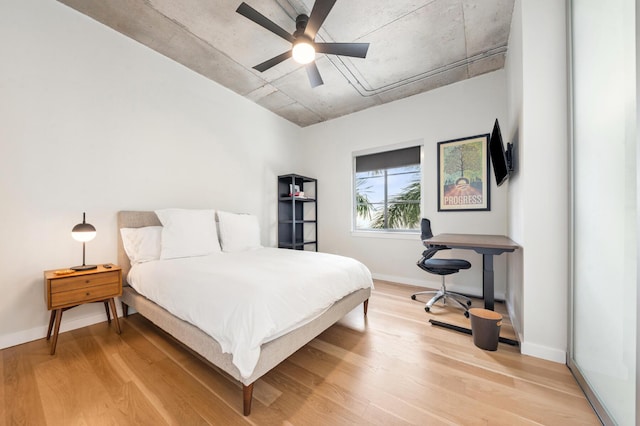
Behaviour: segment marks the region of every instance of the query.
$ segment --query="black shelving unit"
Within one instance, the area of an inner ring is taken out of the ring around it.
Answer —
[[[312,178],[294,174],[278,176],[278,248],[318,251],[317,235],[317,180]],[[296,186],[303,195],[296,194]]]

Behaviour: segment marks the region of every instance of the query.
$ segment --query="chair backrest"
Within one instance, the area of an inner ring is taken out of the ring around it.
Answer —
[[[426,243],[423,241],[430,238],[434,236],[432,232],[430,220],[426,218],[421,218],[421,239],[424,246],[428,249],[423,254],[424,258],[429,258],[433,256],[437,251],[444,250],[448,249],[448,247],[441,245],[437,245]]]
[[[421,240],[425,240],[433,237],[433,234],[431,228],[430,220],[426,218],[422,218],[421,221]]]

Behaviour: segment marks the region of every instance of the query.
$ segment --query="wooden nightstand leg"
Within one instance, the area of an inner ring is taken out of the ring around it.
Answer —
[[[58,337],[61,320],[62,315],[63,311],[62,309],[59,309],[55,310],[55,325],[53,337],[52,342],[51,350],[50,354],[53,355],[55,354]]]
[[[48,340],[50,339],[52,330],[56,316],[56,310],[52,310],[50,315],[50,319],[48,327],[47,335],[46,336],[46,340]]]
[[[109,304],[107,300],[105,300],[104,303],[105,310],[106,312],[107,320],[109,324],[111,323],[111,319],[109,309]],[[114,316],[117,316],[115,312],[114,310]]]
[[[121,330],[118,317],[117,314],[115,302],[113,298],[110,298],[108,302],[113,314],[114,322],[116,326],[116,330],[118,334],[121,334]]]

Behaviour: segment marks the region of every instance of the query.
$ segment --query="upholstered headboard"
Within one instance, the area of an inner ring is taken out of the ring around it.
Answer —
[[[129,259],[124,249],[120,229],[123,228],[137,228],[149,226],[162,226],[162,225],[154,211],[120,211],[117,215],[117,221],[118,227],[117,231],[118,251],[118,255],[117,257],[119,266],[122,268],[123,276],[126,285],[126,277],[131,267]]]

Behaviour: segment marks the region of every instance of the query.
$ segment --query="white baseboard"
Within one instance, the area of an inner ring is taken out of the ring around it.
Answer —
[[[21,344],[44,338],[46,337],[47,329],[47,325],[24,330],[6,335],[0,336],[0,349],[3,349]],[[63,320],[60,327],[60,333],[91,325],[100,322],[106,321],[104,310],[102,313],[76,319],[69,320],[65,320],[63,315]]]
[[[46,336],[47,327],[39,327],[28,330],[24,330],[19,332],[9,334],[1,335],[0,338],[0,349],[3,349],[32,341],[40,339]]]
[[[439,288],[440,284],[439,280],[430,282],[424,279],[417,279],[406,277],[382,274],[376,273],[372,273],[372,277],[375,279],[397,283],[422,287],[427,288]],[[481,284],[479,290],[478,286],[464,286],[457,283],[454,285],[447,284],[447,289],[457,292],[475,297],[481,298]],[[496,293],[494,297],[499,300],[505,300],[505,295],[502,293]]]
[[[513,310],[513,308],[510,303],[506,300],[505,299],[505,303],[510,320],[511,320],[512,326],[519,342],[522,342],[523,340],[522,328],[519,322],[518,318]]]
[[[3,349],[41,339],[45,338],[47,332],[48,324],[46,325],[5,335],[0,335],[0,349]],[[63,316],[59,331],[60,333],[73,330],[106,321],[106,317],[103,308],[100,312],[92,315],[69,319]],[[119,318],[122,315],[118,306],[117,309]],[[135,312],[131,307],[130,314]]]
[[[422,280],[404,277],[376,273],[372,273],[372,277],[379,280],[392,282],[402,284],[417,286],[428,288],[425,285],[425,280]]]
[[[521,342],[521,352],[523,355],[527,355],[563,364],[566,364],[566,351],[551,348],[536,344],[524,342]]]

